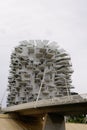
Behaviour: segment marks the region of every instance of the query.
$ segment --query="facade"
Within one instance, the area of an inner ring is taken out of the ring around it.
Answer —
[[[60,48],[56,42],[50,42],[47,40],[42,40],[44,41],[38,40],[32,40],[28,41],[23,41],[19,46],[15,47],[14,51],[11,56],[10,73],[9,72],[8,83],[8,92],[9,90],[7,101],[7,106],[10,106],[23,103],[41,100],[44,99],[48,99],[56,97],[60,97],[68,95],[70,95],[71,89],[72,88],[73,88],[71,84],[72,83],[71,76],[73,72],[72,68],[71,59],[70,57],[65,50]]]

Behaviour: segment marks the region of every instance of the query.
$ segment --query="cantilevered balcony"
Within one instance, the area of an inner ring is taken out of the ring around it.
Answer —
[[[15,50],[17,53],[22,53],[23,52],[23,48],[19,47],[16,47]]]
[[[51,58],[54,56],[54,53],[47,53],[46,56],[46,58],[50,59]]]
[[[43,55],[44,54],[40,52],[36,52],[36,58],[41,58]]]
[[[43,53],[47,52],[46,51],[46,48],[40,48],[40,52]]]
[[[34,47],[33,46],[29,46],[28,49],[28,53],[31,54],[29,53],[34,53]]]
[[[49,91],[47,90],[41,92],[45,95],[48,95],[49,93]]]

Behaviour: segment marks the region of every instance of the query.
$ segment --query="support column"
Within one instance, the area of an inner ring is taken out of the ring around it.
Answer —
[[[44,118],[43,129],[41,130],[65,130],[65,125],[64,116],[56,114],[47,114]]]
[[[52,113],[52,114],[38,115],[34,117],[27,117],[25,118],[26,122],[26,125],[28,122],[30,130],[65,130],[65,125],[64,116],[60,115],[59,115],[56,113]],[[23,119],[24,121],[24,116]]]

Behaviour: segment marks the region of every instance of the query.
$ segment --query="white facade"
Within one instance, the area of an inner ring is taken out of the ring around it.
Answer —
[[[53,42],[50,42],[46,40],[40,41],[42,40],[31,40],[28,42],[29,41],[24,41],[18,46],[15,49],[11,56],[11,61],[9,79],[9,83],[8,87],[9,92],[7,101],[7,105],[9,106],[17,104],[40,100],[43,99],[49,99],[55,97],[59,97],[70,94],[70,90],[72,87],[71,83],[72,83],[71,79],[71,75],[73,71],[72,69],[72,65],[70,61],[71,59],[70,57],[64,49],[60,49],[57,43]]]

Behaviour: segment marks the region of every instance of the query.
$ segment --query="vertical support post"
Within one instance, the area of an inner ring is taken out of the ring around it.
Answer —
[[[27,118],[28,122],[25,123],[29,123],[29,130],[65,130],[65,125],[64,116],[60,115],[56,114],[58,113],[53,113],[51,114],[45,114],[44,116],[42,115],[38,115],[34,117],[29,117]]]
[[[47,114],[44,118],[43,129],[41,130],[65,130],[65,125],[64,116],[56,114]]]

